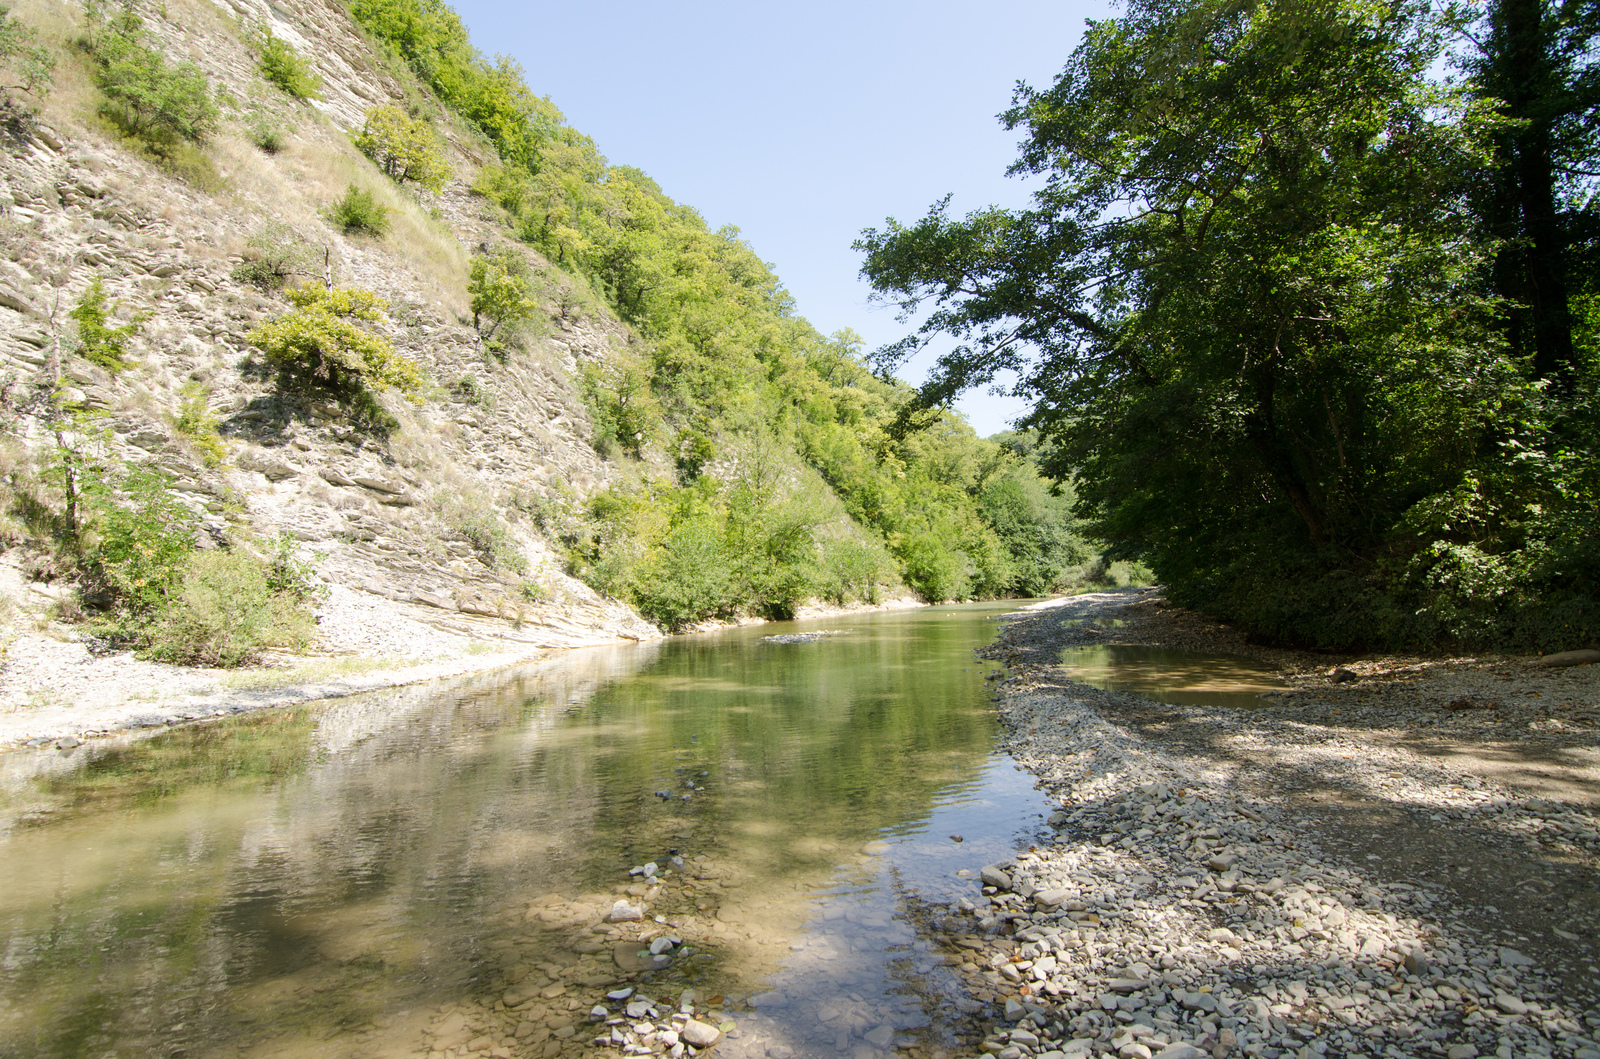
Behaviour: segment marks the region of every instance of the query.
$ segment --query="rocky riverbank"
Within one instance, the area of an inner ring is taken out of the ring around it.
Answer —
[[[623,604],[604,599],[571,578],[560,578],[560,597],[538,606],[520,623],[396,600],[329,582],[317,609],[319,655],[275,655],[263,666],[237,670],[200,669],[139,660],[129,650],[106,651],[86,627],[58,621],[55,594],[26,580],[8,552],[0,560],[0,702],[0,752],[33,746],[69,749],[94,738],[419,683],[538,660],[562,649],[659,638],[660,632]]]
[[[984,898],[941,935],[976,1001],[1001,1016],[987,1022],[983,1048],[1003,1059],[1115,1054],[1120,1059],[1318,1056],[1599,1057],[1600,824],[1594,813],[1595,714],[1600,667],[1542,670],[1531,659],[1330,659],[1252,648],[1224,630],[1164,606],[1153,592],[1088,595],[1018,616],[984,654],[1012,667],[997,687],[1008,747],[1059,803],[1056,841],[983,869]],[[1172,705],[1079,684],[1056,663],[1062,649],[1088,643],[1140,644],[1237,653],[1278,665],[1288,686],[1258,710]]]

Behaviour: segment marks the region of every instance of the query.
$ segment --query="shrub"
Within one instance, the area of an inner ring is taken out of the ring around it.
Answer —
[[[350,183],[343,198],[330,206],[327,215],[330,222],[345,235],[364,234],[381,237],[387,234],[390,224],[388,217],[389,210],[377,202],[372,193]]]
[[[293,97],[303,100],[318,98],[323,79],[313,71],[310,63],[301,57],[288,42],[273,35],[269,29],[264,29],[257,42],[259,68],[264,77]]]
[[[291,279],[313,277],[326,270],[327,250],[313,244],[294,228],[280,222],[269,222],[262,231],[246,241],[246,260],[234,269],[232,276],[236,281],[249,284],[263,291],[281,290]]]
[[[204,465],[209,468],[219,467],[226,460],[226,449],[218,433],[218,420],[208,409],[209,390],[198,382],[192,382],[182,387],[179,412],[173,419],[173,426],[176,432],[190,442],[200,452]]]
[[[492,411],[497,406],[493,391],[484,387],[475,375],[469,373],[461,376],[452,384],[450,393],[463,402],[480,406]]]
[[[309,284],[286,292],[296,310],[254,328],[246,338],[290,375],[303,374],[335,390],[353,392],[369,387],[393,386],[406,393],[414,393],[423,381],[415,362],[397,353],[386,339],[358,325],[363,322],[376,322],[387,309],[387,303],[372,292],[357,288],[336,288],[328,290],[318,284]]]
[[[846,538],[825,540],[821,546],[821,567],[818,586],[821,594],[831,602],[841,605],[857,600],[873,604],[879,603],[881,585],[898,581],[895,563],[884,547],[875,540]]]
[[[132,466],[119,475],[106,474],[80,464],[79,479],[89,524],[88,538],[93,542],[86,557],[86,599],[93,604],[115,610],[123,620],[137,625],[162,608],[180,582],[185,562],[194,548],[199,521],[194,512],[171,492],[172,478],[161,472]]]
[[[169,64],[159,50],[148,42],[141,18],[128,9],[107,18],[104,3],[91,0],[86,11],[88,30],[81,43],[92,59],[94,81],[108,100],[101,112],[124,134],[138,139],[157,156],[167,157],[178,142],[200,143],[214,129],[219,115],[210,94],[204,73],[192,63]]]
[[[499,349],[494,338],[502,326],[511,328],[534,315],[538,306],[529,296],[525,262],[518,254],[508,253],[477,257],[471,262],[468,285],[474,326],[478,334],[480,345],[487,344],[490,349]]]
[[[297,601],[306,603],[322,598],[326,591],[318,579],[311,563],[298,558],[296,537],[287,533],[279,533],[270,543],[266,560],[266,577],[268,586],[273,592],[286,593]]]
[[[129,366],[126,356],[126,344],[137,332],[144,317],[138,316],[121,327],[110,326],[109,320],[121,303],[111,303],[105,291],[100,276],[95,276],[77,305],[67,314],[77,325],[79,353],[93,363],[115,373]]]
[[[452,498],[441,507],[442,518],[475,549],[484,565],[494,568],[501,568],[519,574],[525,574],[527,570],[526,556],[499,517],[482,497],[461,496]]]
[[[231,667],[255,661],[264,648],[304,649],[315,636],[315,622],[311,613],[293,593],[272,588],[267,564],[237,551],[212,551],[189,554],[181,569],[179,586],[141,632],[143,656],[180,664]]]
[[[283,150],[286,143],[284,131],[274,123],[261,119],[252,124],[247,132],[248,140],[267,155],[275,155]]]
[[[386,175],[398,182],[413,182],[437,194],[453,174],[428,123],[420,118],[412,118],[397,107],[385,105],[368,109],[363,128],[354,138],[355,145],[378,165]]]

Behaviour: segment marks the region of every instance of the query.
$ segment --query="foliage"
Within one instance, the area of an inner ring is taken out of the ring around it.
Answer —
[[[1593,5],[1527,0],[1494,0],[1474,35],[1481,46],[1467,61],[1475,94],[1509,118],[1493,135],[1494,164],[1479,172],[1472,204],[1485,232],[1498,240],[1490,276],[1494,289],[1503,296],[1501,319],[1506,340],[1515,356],[1530,358],[1532,375],[1567,393],[1583,372],[1583,350],[1574,340],[1575,300],[1593,291],[1600,237],[1599,173],[1593,163],[1600,144],[1600,67],[1596,66],[1600,19]]]
[[[199,530],[199,517],[171,491],[171,478],[166,473],[135,466],[109,470],[87,464],[81,468],[81,485],[92,544],[85,556],[90,600],[112,607],[123,621],[138,625],[160,611],[181,586],[184,569]]]
[[[200,452],[204,465],[209,468],[219,467],[225,462],[227,451],[218,433],[218,421],[208,408],[210,392],[202,383],[190,382],[182,388],[178,413],[173,420],[173,427],[178,434],[188,440]]]
[[[282,289],[291,280],[315,277],[322,273],[326,251],[312,243],[299,231],[281,222],[270,221],[261,230],[246,240],[245,260],[232,271],[232,278],[266,292]]]
[[[102,112],[123,134],[137,139],[155,155],[164,158],[174,155],[183,142],[199,144],[214,130],[219,116],[202,70],[190,62],[170,64],[148,37],[141,18],[128,7],[108,16],[104,0],[91,0],[86,6],[87,31],[81,42],[91,61],[95,83],[108,100]]]
[[[1431,77],[1451,26],[1426,5],[1293,0],[1268,5],[1134,0],[1123,17],[1094,23],[1059,79],[1045,91],[1022,86],[1004,120],[1028,135],[1013,171],[1043,178],[1031,208],[949,218],[942,203],[917,224],[863,232],[864,271],[879,292],[910,312],[933,306],[920,333],[880,354],[890,364],[938,332],[958,338],[921,396],[932,405],[1009,367],[1037,401],[1033,421],[1062,443],[1053,470],[1076,475],[1077,506],[1117,556],[1143,555],[1177,600],[1238,619],[1268,637],[1324,647],[1484,638],[1488,627],[1463,620],[1460,600],[1505,597],[1519,535],[1495,530],[1491,507],[1527,524],[1515,496],[1552,496],[1548,486],[1525,494],[1553,453],[1515,426],[1536,415],[1541,402],[1522,366],[1501,347],[1483,280],[1494,249],[1471,220],[1469,175],[1482,170],[1497,123],[1486,108]]]
[[[304,649],[314,640],[316,628],[313,616],[293,592],[274,589],[266,563],[240,552],[219,550],[190,553],[182,565],[178,585],[161,609],[140,629],[138,637],[143,657],[185,665],[235,667],[256,661],[265,648]]]
[[[246,338],[289,374],[308,378],[337,391],[352,392],[371,387],[394,387],[408,394],[416,392],[423,379],[414,362],[398,353],[384,337],[360,325],[379,321],[389,306],[383,299],[364,289],[337,287],[329,291],[319,284],[311,283],[285,292],[295,310],[254,328]]]
[[[583,377],[583,392],[594,422],[593,440],[597,450],[607,457],[616,446],[636,459],[642,455],[643,446],[656,431],[660,416],[659,405],[651,388],[649,376],[642,365],[624,363],[603,366],[585,365]]]
[[[300,56],[288,42],[274,35],[269,28],[263,28],[255,40],[259,68],[265,78],[296,99],[305,100],[320,98],[322,79],[314,71],[310,62]]]
[[[323,598],[326,591],[317,577],[312,563],[297,557],[298,542],[292,534],[280,533],[269,541],[265,560],[264,574],[268,589],[274,593],[281,593],[300,603],[309,603]]]
[[[265,119],[259,119],[251,124],[247,131],[248,140],[259,149],[269,155],[275,155],[281,152],[286,144],[284,130],[275,123]]]
[[[899,570],[894,558],[881,543],[870,538],[823,538],[820,544],[819,569],[817,592],[826,600],[839,606],[858,601],[873,604],[880,603],[882,587],[895,584],[899,578]]]
[[[11,91],[20,91],[36,97],[46,96],[53,85],[55,55],[40,43],[38,32],[10,15],[10,4],[0,3],[0,70],[8,74],[0,84],[0,100],[6,100]]]
[[[468,373],[457,378],[450,388],[451,395],[464,402],[481,406],[492,410],[496,404],[493,391],[483,386],[475,375]]]
[[[380,105],[367,110],[363,127],[353,139],[356,147],[374,161],[384,173],[399,183],[412,182],[434,193],[440,192],[452,175],[452,171],[429,124],[421,118],[412,118],[396,106]]]
[[[525,553],[487,500],[481,496],[461,495],[448,498],[440,507],[441,517],[457,534],[471,545],[486,566],[502,569],[518,574],[526,574],[527,562]]]
[[[753,475],[721,488],[707,479],[685,488],[659,481],[648,492],[633,494],[604,493],[591,504],[587,534],[573,550],[576,571],[592,584],[633,603],[649,619],[675,631],[708,619],[726,619],[744,611],[784,619],[820,588],[815,530],[827,520],[827,512],[807,495]]]
[[[582,384],[599,454],[630,457],[622,484],[596,501],[575,524],[563,526],[574,572],[672,628],[742,612],[787,614],[806,593],[869,599],[903,579],[928,599],[1007,594],[1050,575],[1037,553],[1066,530],[1033,468],[979,438],[956,416],[939,416],[920,437],[901,437],[891,429],[912,392],[871,375],[851,334],[826,339],[799,316],[776,275],[731,226],[713,231],[696,211],[673,201],[643,171],[609,164],[592,143],[528,90],[513,64],[487,62],[472,49],[459,19],[438,0],[356,0],[351,9],[361,25],[390,46],[444,102],[486,132],[501,164],[481,167],[471,190],[499,208],[506,227],[568,276],[556,286],[562,316],[592,290],[631,325],[640,343],[612,362],[586,364]],[[1013,474],[1024,500],[989,505],[1013,517],[1004,540],[989,523],[981,497],[991,476]],[[496,271],[484,260],[476,291],[487,291]],[[752,453],[763,469],[752,478]]]
[[[78,350],[89,361],[112,372],[116,372],[128,367],[127,344],[139,331],[143,316],[138,316],[128,323],[120,326],[112,326],[109,322],[121,303],[111,303],[104,289],[101,277],[96,275],[78,303],[67,315],[77,326]]]
[[[533,316],[539,306],[529,297],[526,263],[521,256],[512,252],[475,257],[471,263],[468,284],[473,320],[480,342],[495,348],[495,336],[502,326],[512,328]]]
[[[1070,488],[1054,495],[1031,463],[1008,462],[986,478],[977,496],[980,510],[1013,561],[1015,573],[1006,587],[1010,594],[1043,598],[1065,587],[1074,568],[1089,559],[1087,545],[1077,534],[1071,512],[1073,497]]]
[[[548,100],[531,93],[516,62],[503,56],[488,61],[472,47],[461,19],[440,0],[353,0],[350,13],[363,28],[394,50],[433,91],[493,144],[501,158],[524,170],[537,171],[546,143],[561,134],[562,116]]]
[[[377,202],[372,192],[360,188],[352,182],[342,198],[329,207],[327,216],[330,223],[345,235],[362,234],[382,238],[390,229],[389,210]]]

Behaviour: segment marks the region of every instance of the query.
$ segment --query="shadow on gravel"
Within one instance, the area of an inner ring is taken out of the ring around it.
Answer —
[[[1592,809],[1600,791],[1582,772],[1600,763],[1594,730],[1541,730],[1535,743],[1502,724],[1481,735],[1427,731],[1441,712],[1414,708],[1401,718],[1374,711],[1184,708],[1124,694],[1107,693],[1066,678],[1056,663],[1062,647],[1086,642],[1079,611],[1038,611],[1022,617],[985,655],[1010,666],[1031,691],[1091,702],[1106,720],[1126,727],[1199,772],[1225,775],[1234,794],[1282,806],[1304,824],[1328,853],[1377,881],[1420,887],[1437,898],[1432,915],[1473,928],[1531,954],[1569,990],[1592,994],[1600,979],[1600,832]],[[1088,616],[1116,615],[1127,599],[1090,602]],[[1373,754],[1373,746],[1410,750],[1423,761],[1405,762]],[[1485,784],[1482,778],[1556,795],[1556,801]]]

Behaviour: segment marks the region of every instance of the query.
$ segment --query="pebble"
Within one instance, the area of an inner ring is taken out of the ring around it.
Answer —
[[[627,900],[619,899],[614,904],[607,916],[607,921],[612,923],[623,922],[635,922],[640,921],[645,917],[643,908],[629,903]]]
[[[1205,773],[1206,758],[1172,754],[1111,721],[1119,696],[1076,685],[1065,695],[1053,670],[1019,671],[998,682],[1005,747],[1055,801],[1053,836],[977,873],[986,897],[970,894],[951,908],[979,949],[956,948],[965,985],[1000,1006],[984,1048],[997,1057],[1014,1047],[1021,1059],[1320,1059],[1399,1059],[1403,1057],[1573,1059],[1600,1033],[1600,1008],[1564,990],[1521,952],[1453,921],[1446,891],[1428,881],[1369,877],[1361,865],[1324,857],[1310,832],[1270,802],[1244,799],[1230,784],[1226,767]],[[1328,747],[1307,736],[1307,752],[1360,758],[1359,779],[1378,784],[1386,797],[1429,808],[1504,799],[1507,825],[1531,818],[1560,822],[1562,834],[1586,835],[1593,817],[1577,808],[1514,798],[1491,783],[1446,783],[1426,762],[1403,774],[1354,745]],[[1217,731],[1236,740],[1251,730],[1222,720]],[[990,656],[1006,659],[1008,633],[1002,634]],[[1249,742],[1238,742],[1229,753],[1249,753]]]
[[[717,1043],[723,1034],[719,1029],[693,1018],[686,1020],[679,1033],[684,1042],[696,1048],[707,1048]]]
[[[1496,1007],[1504,1013],[1512,1015],[1526,1015],[1529,1009],[1526,1003],[1518,998],[1503,993],[1495,996],[1493,1002]]]

